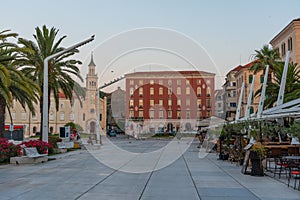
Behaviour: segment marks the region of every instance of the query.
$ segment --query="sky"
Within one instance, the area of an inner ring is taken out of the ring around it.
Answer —
[[[59,29],[59,36],[68,35],[61,45],[67,47],[95,35],[94,41],[79,48],[80,52],[76,57],[85,63],[81,67],[81,73],[84,78],[92,50],[100,78],[99,85],[124,74],[145,67],[154,70],[164,65],[169,69],[184,69],[193,62],[197,69],[216,73],[216,87],[220,88],[224,81],[225,76],[231,69],[240,64],[245,64],[251,61],[253,54],[283,29],[292,20],[300,17],[300,0],[275,1],[271,0],[253,0],[249,1],[233,0],[206,0],[120,0],[32,0],[28,1],[16,0],[14,1],[1,1],[1,11],[0,30],[9,29],[19,34],[22,38],[33,39],[34,27],[45,25]],[[159,40],[160,47],[170,50],[164,52],[151,49],[129,53],[110,65],[111,61],[123,53],[144,44],[151,46],[157,45]],[[149,63],[154,63],[153,68],[149,67]],[[173,56],[172,51],[180,52]],[[185,62],[183,57],[192,62]],[[197,55],[204,54],[206,58]],[[142,30],[146,28],[146,32],[137,30]],[[154,31],[159,30],[159,35]],[[140,43],[135,41],[139,39]]]

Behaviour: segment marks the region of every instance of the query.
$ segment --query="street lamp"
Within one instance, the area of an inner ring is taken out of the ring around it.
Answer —
[[[86,44],[94,40],[94,35],[90,37],[90,38],[83,41],[74,45],[59,52],[49,56],[44,59],[44,63],[43,90],[43,113],[42,140],[46,142],[48,142],[48,62],[52,59],[62,55],[70,51]]]

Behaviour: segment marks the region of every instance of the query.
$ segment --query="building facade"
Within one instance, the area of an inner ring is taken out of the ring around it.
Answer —
[[[97,101],[98,76],[95,72],[95,68],[96,66],[93,60],[92,56],[89,66],[89,71],[86,77],[86,94],[85,98],[81,98],[81,104],[79,100],[74,94],[74,98],[72,102],[64,97],[63,91],[59,94],[59,108],[57,112],[55,103],[52,93],[50,97],[49,122],[49,132],[54,134],[59,133],[59,129],[69,122],[73,122],[80,125],[83,129],[83,132],[92,134],[96,133],[97,115],[98,106]],[[24,109],[18,102],[14,102],[11,109],[12,120],[14,125],[20,125],[24,127],[24,136],[27,137],[36,135],[40,131],[41,115],[39,110],[40,106],[39,104],[35,105],[36,114],[34,115],[26,108]],[[102,130],[106,130],[106,98],[100,100],[100,122]],[[11,124],[11,119],[7,110],[6,111],[6,119],[5,124],[7,125]]]
[[[217,89],[219,90],[215,90],[215,106],[214,111],[215,109],[215,116],[223,119],[225,118],[224,111],[224,103],[223,99],[224,95],[223,93],[223,89]]]
[[[250,114],[255,113],[256,113],[258,108],[260,98],[260,94],[255,96],[256,91],[257,91],[261,88],[264,78],[263,70],[256,73],[254,78],[254,74],[253,72],[249,70],[252,65],[255,61],[247,64],[243,66],[235,73],[236,85],[236,99],[237,105],[241,90],[243,81],[244,83],[244,91],[243,93],[241,106],[240,113],[240,117],[244,117],[245,115],[246,108],[249,94],[252,82],[254,80],[253,96],[250,107]]]
[[[233,121],[235,118],[237,106],[237,87],[236,78],[235,74],[243,67],[240,65],[239,65],[226,74],[225,82],[223,86],[223,91],[224,91],[223,95],[224,109],[225,120],[229,121]]]
[[[214,113],[214,100],[215,74],[206,72],[192,71],[162,71],[160,72],[138,72],[125,75],[126,81],[126,125],[125,129],[127,134],[143,133],[166,132],[175,132],[190,131],[197,128],[200,121],[213,115]]]
[[[118,86],[117,90],[113,91],[111,94],[107,95],[107,125],[109,129],[114,129],[115,127],[118,131],[125,132],[125,112],[126,114],[125,107],[125,100],[126,92],[119,87]]]
[[[272,44],[273,49],[277,49],[283,61],[285,58],[287,51],[291,51],[291,54],[290,61],[300,64],[300,18],[292,20],[283,30],[281,30],[270,42],[271,46]]]

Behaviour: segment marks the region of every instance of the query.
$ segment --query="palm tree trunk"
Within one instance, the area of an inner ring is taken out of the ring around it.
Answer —
[[[6,103],[5,99],[0,96],[0,138],[3,138],[4,137],[5,127],[5,113]]]

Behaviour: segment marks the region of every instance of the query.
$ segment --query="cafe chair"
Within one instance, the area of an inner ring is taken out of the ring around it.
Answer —
[[[297,189],[300,190],[300,166],[299,164],[291,163],[289,169],[288,183],[288,187],[289,187],[291,178],[294,178],[294,189],[296,189],[297,184],[298,181],[298,187]]]
[[[274,161],[275,165],[274,172],[274,178],[276,174],[279,174],[279,179],[281,178],[281,174],[283,173],[287,176],[285,177],[288,177],[289,169],[289,163],[285,160],[281,158],[277,158],[279,157],[273,159],[275,159]]]

